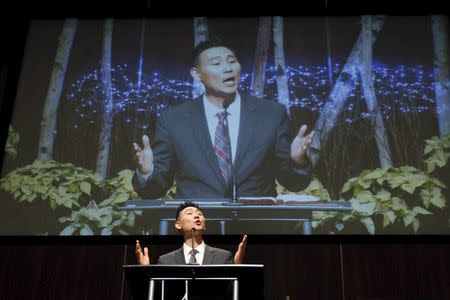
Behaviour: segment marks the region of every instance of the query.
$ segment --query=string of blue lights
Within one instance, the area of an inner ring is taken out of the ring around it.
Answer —
[[[375,64],[373,68],[375,90],[383,118],[389,118],[392,112],[409,113],[413,112],[418,113],[436,110],[434,96],[434,81],[432,72],[424,69],[423,65],[411,66],[402,65],[395,67],[390,67],[380,64]],[[134,75],[126,64],[115,66],[112,70],[112,81],[114,104],[113,114],[134,111],[141,114],[152,110],[157,116],[169,106],[192,99],[192,82],[162,78],[158,72],[149,75],[143,74],[140,85],[129,77]],[[319,115],[330,93],[328,68],[319,66],[298,66],[286,68],[290,94],[289,105],[310,111]],[[78,117],[73,125],[77,129],[83,121],[93,124],[99,119],[104,96],[101,84],[101,70],[98,69],[86,74],[72,84],[64,99],[73,102]],[[350,94],[346,110],[348,117],[344,120],[348,125],[360,118],[368,118],[369,114],[358,105],[364,98],[359,82],[355,82],[355,89]],[[277,99],[276,78],[276,66],[271,66],[266,69],[265,84],[265,97],[269,99]],[[251,80],[251,74],[246,73],[241,75],[240,90],[245,93],[249,93]],[[338,78],[343,66],[336,63],[333,67],[333,78]],[[132,114],[120,114],[124,116],[124,123],[133,123]],[[144,128],[149,124],[139,124]]]

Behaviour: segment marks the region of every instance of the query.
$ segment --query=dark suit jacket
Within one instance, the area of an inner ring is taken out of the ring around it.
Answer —
[[[157,124],[155,136],[152,140],[152,147],[154,155],[154,170],[152,174],[144,184],[140,184],[134,176],[133,185],[136,191],[144,198],[158,198],[163,196],[172,185],[174,178],[177,185],[177,198],[218,198],[231,197],[230,188],[223,179],[217,162],[208,128],[201,95],[195,99],[168,109],[161,114]],[[289,133],[289,119],[284,106],[275,102],[241,94],[241,102],[240,123],[234,168],[236,176],[237,195],[242,196],[276,196],[275,177],[283,186],[292,191],[298,191],[306,187],[310,181],[310,176],[308,170],[292,168],[290,157],[290,146],[292,138]]]
[[[231,252],[222,249],[211,247],[205,244],[205,251],[202,265],[221,264],[233,264],[233,258]],[[181,248],[163,255],[159,257],[158,264],[173,264],[177,265],[186,264],[186,263],[183,251],[183,246]]]

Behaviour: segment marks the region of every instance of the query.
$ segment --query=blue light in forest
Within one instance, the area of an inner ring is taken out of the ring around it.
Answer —
[[[139,127],[147,129],[150,115],[157,116],[167,107],[190,100],[192,96],[192,82],[162,78],[159,72],[154,72],[149,75],[143,74],[139,87],[137,82],[130,80],[128,74],[137,74],[128,69],[128,65],[117,65],[112,70],[113,115],[117,117],[123,117],[123,123],[134,124],[136,118],[148,121],[139,121]],[[384,118],[389,118],[393,112],[406,113],[420,113],[428,111],[435,112],[434,95],[434,83],[432,71],[425,71],[421,65],[411,67],[403,65],[393,68],[380,64],[374,64],[373,69],[374,89],[381,113]],[[319,114],[322,110],[330,93],[330,87],[327,67],[309,66],[286,67],[285,72],[288,82],[291,107],[296,107]],[[83,119],[87,119],[88,123],[98,122],[104,97],[101,82],[101,70],[96,70],[83,76],[72,84],[70,89],[66,94],[66,99],[72,103],[79,119],[74,121],[73,127],[80,128]],[[359,82],[354,82],[355,88],[349,94],[345,110],[347,114],[343,121],[348,124],[360,119],[367,118],[362,88]],[[275,66],[269,66],[266,71],[264,96],[269,99],[277,99],[277,70]],[[252,75],[247,73],[241,75],[241,90],[245,93],[249,93]],[[334,64],[332,77],[338,80],[343,66],[338,64]]]

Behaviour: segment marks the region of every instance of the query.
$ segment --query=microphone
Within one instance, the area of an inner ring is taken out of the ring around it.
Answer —
[[[191,230],[191,238],[192,246],[192,250],[194,250],[194,240],[195,232],[196,230],[194,226]]]

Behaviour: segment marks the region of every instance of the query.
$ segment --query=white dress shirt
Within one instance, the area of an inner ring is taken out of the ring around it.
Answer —
[[[234,100],[229,106],[227,110],[228,114],[228,122],[230,139],[232,154],[232,161],[234,161],[236,154],[238,136],[240,121],[241,103],[241,99],[240,95],[236,91],[236,95]],[[216,114],[225,110],[216,106],[208,100],[206,94],[204,94],[203,99],[205,114],[207,122],[207,126],[209,131],[212,143],[212,148],[214,145],[215,133],[219,120]],[[153,173],[141,174],[136,168],[137,178],[140,183],[144,183],[147,179]]]
[[[228,114],[228,123],[232,154],[232,162],[235,160],[240,120],[241,102],[240,94],[236,93],[235,99],[229,106],[227,110]],[[212,146],[214,146],[215,133],[219,120],[216,114],[224,111],[224,108],[219,108],[208,100],[206,94],[203,97],[203,101],[207,123],[212,143]]]
[[[204,257],[205,251],[205,244],[203,240],[202,243],[193,248],[199,252],[195,255],[196,260],[198,264],[202,265]],[[192,245],[189,245],[185,243],[183,243],[183,250],[186,264],[187,263],[188,263],[191,257],[190,252],[192,249]]]

